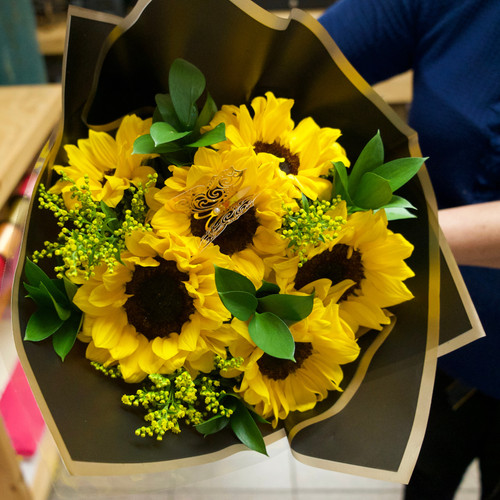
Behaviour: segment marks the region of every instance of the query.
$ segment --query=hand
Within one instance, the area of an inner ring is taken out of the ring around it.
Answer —
[[[459,265],[464,265],[500,268],[500,201],[481,203],[440,210],[438,215],[440,225],[455,258]]]

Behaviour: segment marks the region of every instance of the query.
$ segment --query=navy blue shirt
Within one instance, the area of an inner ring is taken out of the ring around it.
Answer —
[[[414,94],[408,122],[418,133],[422,153],[430,159],[426,162],[440,209],[500,199],[500,0],[340,0],[331,6],[319,20],[325,27],[348,59],[364,78],[372,84],[410,69],[414,71]],[[451,374],[489,394],[500,398],[500,270],[475,267],[462,267],[461,270],[487,336],[441,358],[440,366]]]

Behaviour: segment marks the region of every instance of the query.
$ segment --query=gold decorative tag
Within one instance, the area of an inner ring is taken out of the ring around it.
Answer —
[[[237,170],[233,166],[212,177],[206,186],[199,185],[185,191],[175,200],[176,206],[181,207],[197,219],[207,218],[205,226],[205,233],[201,239],[202,248],[204,248],[222,233],[227,226],[235,221],[252,207],[257,196],[245,196],[249,188],[240,189],[243,178],[244,170]]]

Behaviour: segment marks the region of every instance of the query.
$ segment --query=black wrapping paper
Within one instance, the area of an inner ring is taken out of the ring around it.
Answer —
[[[74,142],[90,128],[109,131],[126,113],[151,113],[156,93],[166,92],[169,66],[179,56],[198,66],[206,77],[208,87],[217,105],[248,103],[253,97],[272,90],[277,96],[295,99],[294,121],[311,115],[319,125],[342,129],[341,142],[350,158],[356,158],[367,141],[380,129],[388,159],[420,155],[416,133],[407,127],[355,71],[317,21],[301,10],[293,10],[288,19],[278,17],[247,0],[141,0],[125,20],[100,20],[87,11],[73,10],[70,17],[65,64],[63,127],[40,176],[41,181],[50,182],[52,164],[65,158],[61,145]],[[481,334],[481,329],[455,265],[439,233],[432,190],[424,167],[401,193],[418,208],[418,218],[390,224],[393,231],[402,233],[416,247],[408,263],[417,275],[407,282],[416,299],[394,308],[395,323],[381,332],[370,332],[361,339],[362,356],[346,370],[343,393],[332,395],[309,412],[290,415],[282,429],[263,428],[268,443],[287,433],[293,454],[304,462],[324,468],[402,482],[409,480],[424,433],[440,342],[453,349]],[[141,416],[123,407],[119,399],[131,387],[99,376],[84,357],[84,344],[78,344],[62,364],[49,342],[32,343],[22,341],[27,321],[33,310],[22,289],[24,258],[58,232],[52,217],[32,204],[13,293],[13,324],[19,355],[45,418],[71,474],[100,475],[135,474],[196,465],[218,459],[244,449],[229,432],[203,438],[190,428],[161,442],[137,438],[132,431],[141,425]]]

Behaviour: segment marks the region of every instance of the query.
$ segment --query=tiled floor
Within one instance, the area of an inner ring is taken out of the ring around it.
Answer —
[[[302,464],[293,458],[288,449],[287,442],[283,440],[269,446],[270,458],[261,457],[251,452],[241,453],[210,466],[167,473],[161,475],[130,479],[95,478],[87,479],[69,477],[62,469],[56,479],[50,500],[94,498],[92,499],[135,500],[332,500],[398,500],[402,498],[403,487],[397,484],[322,470]],[[456,500],[475,500],[479,498],[477,468],[475,463],[468,472]]]

